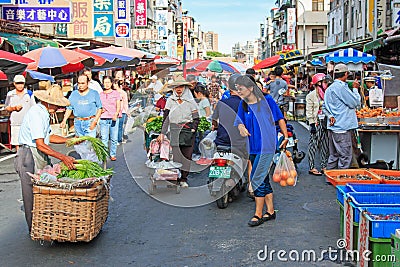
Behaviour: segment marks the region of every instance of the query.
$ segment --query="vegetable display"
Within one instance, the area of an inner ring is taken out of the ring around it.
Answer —
[[[198,131],[200,132],[204,132],[208,130],[211,130],[211,123],[205,118],[207,117],[201,117],[200,120],[198,127]]]
[[[109,176],[113,174],[113,170],[112,168],[108,169],[105,170],[96,163],[88,160],[81,160],[77,159],[77,164],[74,164],[76,169],[72,170],[69,170],[67,166],[65,164],[61,163],[61,170],[59,174],[58,173],[57,178],[61,178],[66,177],[78,180],[83,179],[97,177]]]
[[[84,141],[88,141],[91,142],[92,147],[97,156],[99,160],[104,162],[108,159],[109,153],[107,147],[103,144],[101,140],[93,137],[87,136],[81,136],[83,137],[72,138],[67,140],[66,145],[68,147],[78,144]]]
[[[153,132],[157,133],[161,133],[162,125],[163,121],[163,117],[161,116],[157,116],[159,117],[153,117],[148,119],[145,125],[146,132],[148,133]]]

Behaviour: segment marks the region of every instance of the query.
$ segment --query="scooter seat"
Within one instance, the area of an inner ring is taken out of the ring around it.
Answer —
[[[229,146],[217,146],[217,152],[221,152],[230,153],[231,151],[231,147]]]

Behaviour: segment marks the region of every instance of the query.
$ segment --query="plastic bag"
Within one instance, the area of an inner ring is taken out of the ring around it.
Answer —
[[[216,151],[216,146],[213,140],[209,138],[205,137],[199,144],[199,150],[201,154],[201,158],[210,159],[212,159]]]
[[[213,131],[212,131],[205,137],[203,138],[206,139],[210,139],[211,141],[215,141],[215,140],[217,136],[217,131],[215,130]]]
[[[102,163],[98,158],[89,141],[85,141],[81,143],[74,145],[74,148],[77,153],[81,156],[81,159],[89,160],[97,163],[100,164]]]
[[[293,161],[289,158],[285,152],[281,152],[277,163],[274,171],[273,178],[272,178],[274,182],[278,183],[282,186],[295,186],[297,182],[297,172],[295,168]]]

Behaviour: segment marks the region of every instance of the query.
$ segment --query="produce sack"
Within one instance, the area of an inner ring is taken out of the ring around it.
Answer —
[[[216,151],[216,146],[214,142],[215,139],[217,134],[217,131],[211,131],[199,144],[199,149],[201,154],[201,158],[212,159]]]
[[[286,152],[281,152],[273,174],[273,181],[280,184],[282,186],[295,186],[297,182],[297,172],[295,168],[295,166],[292,160],[287,156]]]

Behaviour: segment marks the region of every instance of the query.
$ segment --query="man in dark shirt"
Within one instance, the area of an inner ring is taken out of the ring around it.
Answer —
[[[218,147],[219,145],[226,146],[231,146],[235,152],[235,153],[239,151],[244,153],[243,157],[245,158],[246,145],[247,139],[241,136],[237,127],[234,126],[234,122],[236,118],[236,116],[241,99],[238,95],[235,85],[235,79],[241,75],[238,74],[233,74],[229,79],[228,83],[231,96],[227,99],[220,100],[217,105],[212,116],[213,124],[213,129],[217,129],[217,136],[214,142]]]

